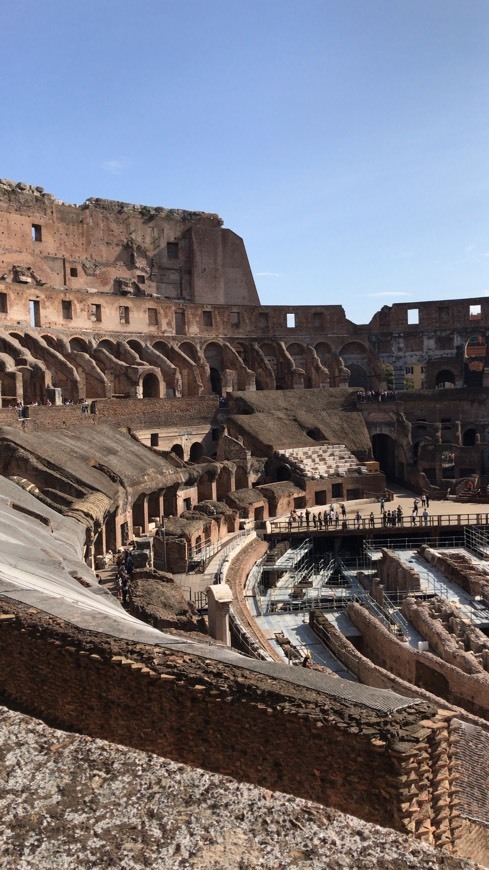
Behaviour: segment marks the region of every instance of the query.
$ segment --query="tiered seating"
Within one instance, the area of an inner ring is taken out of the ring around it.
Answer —
[[[289,448],[280,451],[280,456],[305,477],[312,479],[325,479],[329,477],[342,476],[355,474],[368,473],[366,466],[361,466],[356,458],[343,444],[325,444],[312,447]]]

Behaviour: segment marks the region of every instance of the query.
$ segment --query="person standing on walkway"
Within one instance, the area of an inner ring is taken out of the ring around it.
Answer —
[[[424,524],[427,525],[428,523],[429,512],[428,511],[426,507],[425,507],[422,513],[423,519]]]
[[[310,513],[308,509],[306,507],[305,513],[305,517],[306,527],[309,528],[310,522]]]

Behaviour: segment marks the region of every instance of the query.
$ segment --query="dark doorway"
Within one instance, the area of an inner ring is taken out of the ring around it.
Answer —
[[[157,377],[154,373],[148,373],[143,380],[143,398],[160,398],[160,386],[159,381]]]
[[[222,394],[222,380],[220,372],[216,368],[210,367],[210,375],[211,389],[214,394],[221,396]]]
[[[396,464],[395,441],[391,436],[383,433],[377,433],[372,436],[372,446],[374,459],[378,461],[381,469],[387,477],[396,477]]]

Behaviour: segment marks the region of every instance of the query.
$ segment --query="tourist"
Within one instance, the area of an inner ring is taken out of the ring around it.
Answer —
[[[342,518],[345,519],[347,515],[346,508],[343,502],[341,505],[340,505]]]
[[[416,521],[417,515],[417,509],[413,508],[411,518],[412,516],[412,525],[415,526],[417,525]]]
[[[323,526],[322,514],[319,511],[318,517],[318,521],[319,529],[322,530]]]
[[[423,492],[421,499],[421,503],[423,508],[427,507],[426,506],[426,496]]]
[[[422,513],[423,519],[424,524],[427,525],[428,523],[429,512],[428,511],[426,507],[425,507]]]
[[[305,513],[305,517],[306,527],[309,528],[310,522],[310,513],[308,509],[306,507]]]
[[[324,525],[325,529],[328,528],[329,524],[329,512],[326,510],[324,510],[323,518],[324,522]]]
[[[335,527],[338,528],[340,519],[340,516],[338,511],[336,511],[335,516],[335,521],[334,519],[335,525]],[[344,522],[345,526],[347,525],[346,520],[342,521]]]
[[[307,668],[311,668],[312,664],[312,660],[310,652],[308,651],[304,657],[303,661],[302,662],[302,667]]]
[[[370,528],[374,528],[375,526],[375,519],[373,511],[371,511],[370,514],[369,518],[369,522]]]
[[[355,514],[356,520],[357,528],[360,528],[361,522],[361,514],[359,510],[357,510],[356,515]]]
[[[316,530],[317,527],[317,518],[315,513],[313,513],[313,525]]]
[[[385,499],[382,497],[380,500],[380,509],[382,514],[384,514],[385,510]]]

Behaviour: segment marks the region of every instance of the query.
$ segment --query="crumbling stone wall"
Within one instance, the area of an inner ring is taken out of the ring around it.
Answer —
[[[2,692],[25,709],[47,718],[53,724],[160,754],[188,763],[319,801],[371,821],[411,833],[433,844],[453,846],[457,839],[458,820],[450,785],[452,773],[448,725],[450,717],[422,702],[385,715],[317,692],[221,663],[142,644],[132,645],[99,634],[85,632],[12,601],[0,601],[0,668]],[[301,766],[290,763],[300,749]]]
[[[403,601],[402,612],[406,617],[430,644],[435,651],[442,659],[459,668],[467,674],[483,673],[489,671],[489,642],[485,635],[468,620],[462,617],[458,608],[445,598],[424,602],[408,597]]]
[[[377,570],[380,578],[386,590],[402,592],[409,591],[420,591],[420,576],[416,570],[405,564],[397,554],[384,548],[382,551],[382,558],[377,564]]]
[[[479,595],[489,604],[489,575],[480,568],[464,553],[443,553],[423,545],[418,552],[427,562],[440,570],[450,580],[458,585],[467,593],[474,596]]]
[[[484,719],[489,719],[489,681],[485,673],[464,673],[460,669],[429,652],[415,650],[406,643],[401,642],[386,629],[363,607],[356,603],[350,603],[347,608],[348,616],[361,633],[363,641],[362,652],[376,664],[412,684],[428,690],[439,697]]]

